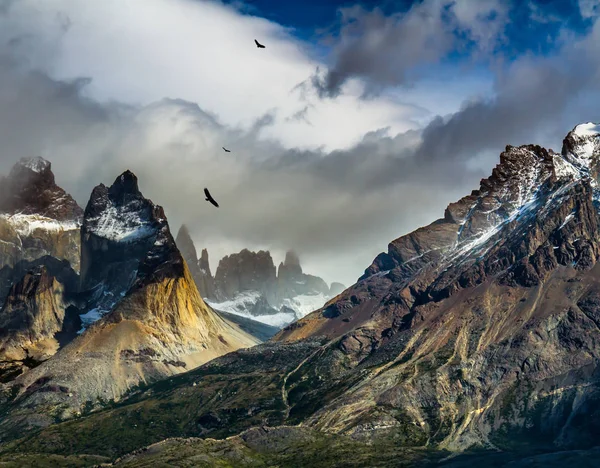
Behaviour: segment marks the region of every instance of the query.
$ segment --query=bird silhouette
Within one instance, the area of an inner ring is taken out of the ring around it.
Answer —
[[[206,199],[205,200],[210,202],[211,203],[216,207],[219,207],[218,203],[216,202],[209,192],[207,188],[204,188],[204,193],[206,197]]]
[[[261,44],[255,39],[256,40],[254,40],[257,47],[260,48],[265,48],[265,46]]]
[[[224,150],[224,151],[230,153],[228,152],[232,152],[224,147],[221,148]]]

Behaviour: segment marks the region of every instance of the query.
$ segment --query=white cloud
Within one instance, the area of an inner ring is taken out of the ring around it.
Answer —
[[[487,92],[490,79],[449,80],[445,74],[413,89],[388,93],[376,98],[361,101],[362,83],[351,79],[345,85],[344,94],[334,101],[317,99],[310,86],[295,87],[310,76],[317,65],[309,46],[291,37],[281,26],[216,3],[181,0],[22,0],[13,3],[8,17],[0,15],[0,46],[10,43],[10,51],[57,79],[90,77],[93,81],[80,92],[78,86],[61,85],[11,69],[0,78],[0,139],[3,143],[3,169],[21,155],[39,154],[52,161],[58,181],[84,205],[94,184],[109,184],[126,168],[137,173],[143,193],[164,207],[174,232],[182,221],[189,224],[199,248],[208,247],[212,263],[231,250],[269,248],[278,262],[287,247],[299,251],[308,272],[323,275],[327,281],[353,282],[390,240],[435,218],[449,201],[462,194],[461,181],[478,179],[455,165],[445,169],[421,167],[407,156],[419,142],[419,133],[401,133],[410,128],[417,128],[434,114],[450,112],[469,94]],[[439,172],[453,175],[456,189],[433,190],[430,185]],[[218,211],[203,201],[202,188],[208,186],[222,206]],[[268,46],[264,50],[255,49],[254,37]],[[102,101],[103,105],[82,100],[81,95]],[[301,147],[325,147],[319,151],[301,151]],[[348,151],[327,152],[332,148],[343,148]],[[233,150],[224,154],[221,145]],[[301,118],[289,119],[300,112]]]
[[[275,111],[275,122],[262,130],[265,136],[276,137],[287,146],[339,148],[351,146],[367,132],[384,126],[398,132],[417,127],[411,118],[421,112],[417,108],[384,99],[360,101],[362,86],[357,82],[349,83],[346,96],[336,101],[322,102],[310,90],[304,95],[294,87],[308,78],[319,64],[311,59],[311,46],[295,39],[281,26],[261,18],[241,14],[232,7],[209,1],[174,0],[21,0],[12,6],[10,22],[37,37],[36,50],[43,46],[44,53],[34,57],[35,62],[57,79],[68,79],[81,76],[92,77],[89,94],[103,101],[115,100],[135,104],[146,104],[167,97],[197,102],[207,111],[215,113],[225,125],[249,127],[257,117]],[[289,118],[308,106],[304,120]],[[268,47],[258,50],[252,41],[258,39]]]
[[[580,13],[583,18],[592,18],[600,15],[600,0],[579,0],[578,2]]]

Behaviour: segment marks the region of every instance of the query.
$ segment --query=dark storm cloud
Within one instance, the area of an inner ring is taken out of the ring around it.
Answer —
[[[423,131],[423,142],[415,156],[424,161],[435,161],[447,154],[465,158],[487,149],[497,149],[506,144],[524,144],[532,142],[555,146],[555,150],[560,150],[560,142],[565,133],[581,121],[600,121],[600,97],[596,94],[600,89],[600,22],[596,22],[588,37],[566,44],[558,56],[547,58],[525,57],[517,61],[498,77],[496,85],[496,96],[489,100],[470,103],[447,119],[435,118]],[[583,94],[590,97],[586,106],[573,105]]]
[[[331,66],[324,74],[318,70],[312,78],[312,83],[322,97],[335,97],[339,95],[345,82],[351,78],[363,78],[366,87],[365,94],[377,93],[387,86],[411,82],[411,73],[417,65],[436,63],[443,57],[468,43],[476,43],[478,48],[491,50],[499,39],[507,20],[507,2],[488,0],[467,3],[463,0],[425,0],[421,2],[415,2],[409,10],[387,16],[378,8],[368,11],[359,6],[340,9],[339,33],[333,48]]]

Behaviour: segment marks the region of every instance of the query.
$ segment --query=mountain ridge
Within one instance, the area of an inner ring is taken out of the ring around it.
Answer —
[[[474,449],[485,455],[485,450],[524,454],[592,449],[600,432],[600,225],[600,200],[598,182],[600,159],[600,128],[585,123],[568,133],[560,154],[532,145],[506,148],[489,178],[482,180],[479,189],[449,205],[443,218],[391,242],[387,252],[379,255],[360,280],[319,309],[281,331],[269,342],[222,356],[190,372],[145,387],[120,405],[61,425],[55,425],[20,440],[11,450],[24,449],[45,453],[94,453],[112,458],[169,437],[227,438],[254,427],[294,426],[333,438],[338,436],[372,446],[456,452]],[[306,436],[280,428],[296,443]],[[263,445],[279,441],[276,430]],[[119,423],[135,419],[136,427]],[[151,424],[161,415],[156,428]]]

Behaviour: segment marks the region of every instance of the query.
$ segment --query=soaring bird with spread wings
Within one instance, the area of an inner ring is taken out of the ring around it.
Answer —
[[[258,48],[265,48],[265,46],[261,44],[255,39],[255,43]]]
[[[221,148],[224,150],[224,151],[230,153],[228,152],[232,152],[224,147]]]
[[[210,202],[211,203],[216,207],[219,207],[218,203],[217,203],[211,195],[207,188],[204,188],[204,191],[206,198],[205,200]]]

